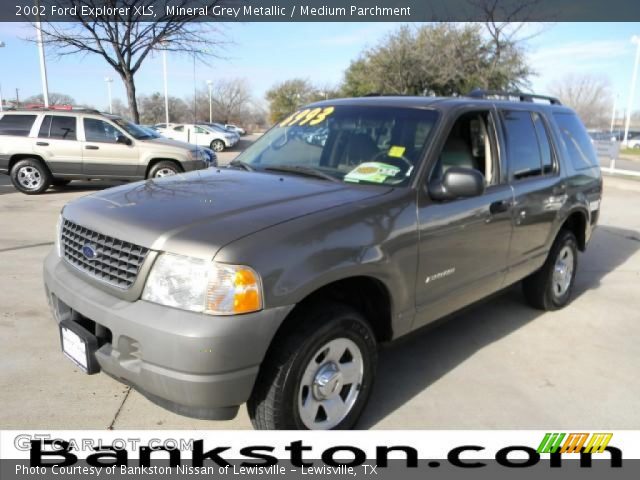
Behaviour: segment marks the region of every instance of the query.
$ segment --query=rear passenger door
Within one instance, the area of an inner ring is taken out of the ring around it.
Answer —
[[[509,173],[509,180],[514,192],[515,201],[512,212],[513,234],[509,256],[509,269],[505,282],[510,283],[517,281],[541,266],[545,260],[555,218],[566,199],[566,184],[560,173],[558,158],[547,121],[541,113],[533,110],[505,109],[500,112]]]
[[[37,138],[34,144],[34,152],[46,159],[48,166],[54,175],[80,175],[82,172],[82,146],[77,134],[77,117],[65,115],[45,115],[40,125]]]

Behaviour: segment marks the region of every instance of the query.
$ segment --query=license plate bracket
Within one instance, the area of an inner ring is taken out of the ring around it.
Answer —
[[[64,354],[68,358],[79,368],[84,372],[88,374],[94,374],[100,372],[100,367],[96,358],[95,353],[98,348],[98,341],[95,335],[77,323],[68,320],[64,320],[59,324],[61,348]]]

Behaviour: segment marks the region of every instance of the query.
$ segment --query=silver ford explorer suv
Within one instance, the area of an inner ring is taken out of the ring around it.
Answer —
[[[469,97],[445,98],[409,97],[373,97],[322,101],[297,111],[268,131],[225,169],[212,169],[120,186],[74,200],[62,209],[54,248],[44,263],[46,292],[59,327],[63,353],[88,374],[102,371],[133,387],[155,403],[180,414],[204,419],[230,419],[245,401],[254,427],[262,429],[329,429],[354,427],[368,400],[376,374],[377,345],[395,339],[521,281],[525,300],[542,311],[563,308],[571,298],[580,252],[585,250],[598,219],[602,189],[600,167],[586,131],[575,113],[555,99],[530,94],[474,91]],[[311,140],[322,133],[323,142]]]
[[[16,189],[26,194],[40,194],[52,186],[61,187],[73,180],[87,179],[135,180],[165,176],[209,167],[206,154],[202,148],[166,138],[115,115],[103,114],[94,110],[81,109],[72,111],[50,110],[29,110],[0,113],[0,174],[9,174]]]

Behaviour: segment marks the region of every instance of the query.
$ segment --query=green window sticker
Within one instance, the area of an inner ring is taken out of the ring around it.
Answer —
[[[363,181],[374,183],[384,183],[387,178],[396,176],[401,170],[399,167],[381,162],[365,162],[360,165],[345,175],[344,181],[357,183]]]

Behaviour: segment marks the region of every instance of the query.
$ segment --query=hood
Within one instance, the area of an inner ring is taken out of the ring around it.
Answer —
[[[363,200],[390,192],[393,188],[377,187],[361,187],[290,175],[280,175],[228,169],[208,169],[199,171],[119,186],[80,198],[64,206],[64,217],[80,225],[100,233],[156,250],[211,259],[222,246],[247,235],[282,222],[349,203]],[[270,248],[267,244],[258,248]]]
[[[190,150],[193,150],[197,148],[196,146],[188,143],[163,137],[157,138],[142,140],[139,141],[143,142],[153,144],[166,146]]]

